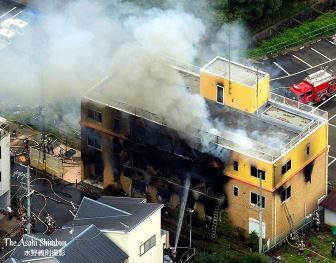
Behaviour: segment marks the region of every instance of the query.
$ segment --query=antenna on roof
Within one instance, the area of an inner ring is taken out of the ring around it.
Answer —
[[[231,27],[229,23],[228,28],[229,33],[228,38],[228,49],[229,65],[228,71],[229,77],[229,93],[231,96]],[[230,6],[230,0],[228,2],[228,10]]]

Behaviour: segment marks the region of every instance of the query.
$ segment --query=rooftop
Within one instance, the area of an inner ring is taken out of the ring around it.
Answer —
[[[64,226],[64,227],[79,226],[93,224],[101,230],[126,232],[130,231],[140,224],[153,213],[161,209],[164,205],[152,203],[145,203],[145,199],[137,198],[133,198],[104,196],[97,200],[95,200],[84,197],[81,203],[74,220]]]
[[[256,86],[257,82],[268,75],[267,73],[260,71],[232,61],[219,57],[217,57],[211,61],[201,69],[211,74],[218,75],[227,79],[231,79],[233,81],[241,83],[246,85],[252,87]]]
[[[68,229],[59,229],[57,230],[49,236],[44,234],[23,235],[23,243],[15,248],[11,255],[13,259],[9,259],[8,262],[29,262],[41,262],[45,263],[58,262],[62,263],[91,262],[123,263],[128,257],[122,250],[101,232],[98,228],[93,225],[88,225],[84,226],[74,226],[71,233]],[[63,250],[65,255],[43,256],[26,256],[25,253],[28,247],[23,245],[30,241],[35,241],[32,246],[28,246],[30,251],[33,249],[46,251]],[[58,242],[56,245],[51,243],[47,244],[45,242]],[[12,261],[17,259],[19,261]]]
[[[220,132],[220,136],[212,135],[211,142],[246,155],[272,163],[282,156],[283,154],[319,126],[328,120],[328,113],[319,109],[289,99],[276,94],[271,93],[268,103],[253,114],[248,113],[205,99],[213,122],[223,124]],[[106,96],[106,90],[110,90],[108,78],[106,77],[86,94],[85,98],[94,102],[102,104],[140,117],[164,126],[166,126],[166,122],[164,118],[144,108],[137,108],[124,102],[120,101],[110,93],[111,96]],[[194,89],[199,83],[199,68],[186,65],[174,64],[185,80],[185,83],[192,83]],[[217,57],[216,59],[203,68],[207,70],[215,68],[215,65],[226,65],[228,61]],[[245,72],[248,81],[249,76],[254,76],[253,82],[250,78],[249,84],[254,85],[255,77],[254,71],[241,65],[237,64],[230,67],[237,68],[241,67],[246,68]],[[199,132],[199,127],[195,127],[195,133],[190,135],[198,138],[204,134],[204,136],[209,136],[209,131],[205,131]],[[242,79],[237,74],[232,76],[232,77]],[[258,72],[262,77],[267,73]]]
[[[334,212],[336,212],[336,190],[332,190],[327,196],[320,204],[323,208],[330,210]]]

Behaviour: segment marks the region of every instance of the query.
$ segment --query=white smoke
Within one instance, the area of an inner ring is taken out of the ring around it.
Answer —
[[[167,56],[188,63],[195,61],[200,53],[199,48],[205,36],[206,30],[204,22],[180,8],[165,10],[156,9],[144,10],[134,5],[119,0],[103,1],[75,0],[73,1],[60,1],[55,5],[37,2],[44,15],[40,22],[30,24],[23,36],[19,36],[6,50],[0,52],[0,64],[1,70],[0,87],[1,97],[6,99],[0,102],[30,104],[35,105],[66,101],[73,98],[78,104],[74,103],[74,107],[79,107],[79,100],[86,90],[107,74],[112,76],[109,82],[110,88],[100,95],[105,99],[116,99],[163,116],[168,125],[186,133],[193,132],[195,128],[217,135],[221,134],[210,117],[205,101],[200,95],[192,94],[187,90],[183,79],[176,70],[165,66]],[[240,23],[225,24],[217,35],[215,43],[211,45],[211,50],[214,55],[226,55],[224,51],[228,49],[229,35],[231,42],[231,59],[238,59],[241,53],[236,55],[235,50],[243,50],[247,45],[245,33]],[[210,135],[202,137],[203,150],[216,152],[222,150],[209,143],[213,137]],[[72,111],[67,102],[65,110]]]

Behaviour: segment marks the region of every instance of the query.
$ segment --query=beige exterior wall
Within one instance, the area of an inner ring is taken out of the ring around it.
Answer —
[[[311,177],[311,182],[306,182],[304,176],[303,170],[300,171],[286,182],[283,186],[285,188],[291,186],[291,197],[285,201],[292,217],[294,224],[300,223],[308,215],[313,213],[317,208],[317,200],[327,193],[327,168],[326,163],[328,152],[325,150],[315,159]],[[230,218],[235,225],[243,228],[249,231],[249,217],[258,221],[258,207],[253,207],[250,203],[250,192],[259,193],[259,188],[234,179],[231,179],[225,187],[225,190],[228,196],[228,206],[227,211]],[[263,210],[263,221],[266,225],[266,239],[272,239],[289,231],[289,226],[283,204],[281,200],[281,193],[279,189],[273,192],[263,190],[262,194],[265,198],[265,207]],[[234,196],[233,191],[234,186],[239,187],[239,196]]]
[[[130,232],[128,233],[106,232],[106,236],[108,237],[118,246],[129,256],[128,261],[130,263],[144,263],[153,262],[158,263],[163,262],[163,243],[166,242],[166,238],[161,238],[161,210],[158,210],[143,222]],[[156,236],[156,245],[149,250],[144,254],[140,257],[140,246],[154,235]]]

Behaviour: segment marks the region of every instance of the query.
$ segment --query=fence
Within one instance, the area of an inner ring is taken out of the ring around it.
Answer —
[[[297,232],[301,235],[306,236],[311,230],[311,226],[313,219],[313,215],[309,215],[311,216],[303,218],[298,224],[297,223],[295,228]],[[287,241],[287,237],[289,233],[284,233],[280,235],[279,235],[268,244],[263,245],[263,252],[265,253],[283,244]],[[318,213],[319,213],[321,222],[324,222],[324,210],[319,208]]]
[[[65,174],[73,168],[74,168],[74,165],[67,165],[59,158],[55,156],[48,154],[45,155],[46,159],[44,163],[43,158],[44,154],[39,150],[35,148],[31,147],[30,148],[30,165],[34,168],[45,171],[49,174],[56,177],[63,178],[64,173]]]

